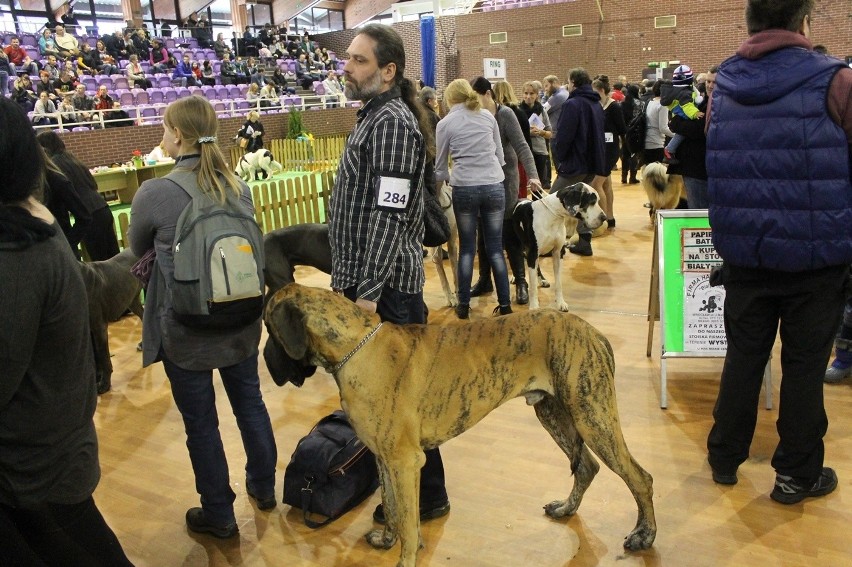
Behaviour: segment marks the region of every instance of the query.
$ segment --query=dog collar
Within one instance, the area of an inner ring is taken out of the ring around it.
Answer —
[[[376,334],[383,324],[381,321],[377,326],[372,329],[370,333],[365,336],[356,347],[345,356],[341,361],[331,368],[331,373],[336,374],[348,361],[355,354]]]

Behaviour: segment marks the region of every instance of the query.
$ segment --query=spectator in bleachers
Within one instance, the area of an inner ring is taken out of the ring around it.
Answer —
[[[257,42],[256,38],[252,35],[251,30],[249,26],[245,26],[245,30],[242,37],[243,47],[242,54],[249,55],[250,53],[257,54]],[[238,51],[238,55],[240,54]]]
[[[299,58],[296,62],[295,70],[297,78],[304,90],[312,90],[313,82],[320,79],[321,76],[311,71],[307,57],[307,53],[304,52],[299,55]]]
[[[268,107],[269,104],[268,101],[264,100],[260,93],[260,86],[256,83],[251,83],[247,92],[246,93],[246,99],[249,103],[251,107],[259,109]]]
[[[109,34],[102,37],[101,39],[106,51],[113,59],[116,65],[120,59],[127,59],[129,55],[127,46],[121,30],[115,30],[113,34]],[[98,49],[100,52],[100,47]]]
[[[238,77],[234,63],[230,59],[230,55],[226,52],[222,57],[222,62],[220,68],[220,77],[222,85],[238,84]]]
[[[77,56],[80,50],[78,41],[75,37],[67,32],[62,24],[57,24],[55,27],[54,41],[60,56],[64,58],[73,58]]]
[[[42,70],[48,72],[48,75],[51,81],[58,80],[60,72],[59,64],[56,56],[49,55],[47,61]]]
[[[193,75],[189,54],[184,53],[181,60],[177,62],[172,74],[172,83],[183,87],[190,86],[197,86],[194,74]]]
[[[139,62],[139,58],[137,54],[131,54],[128,65],[126,68],[126,74],[131,87],[146,90],[152,87],[151,81],[146,77],[144,69]]]
[[[208,21],[206,13],[202,13],[196,26],[197,32],[196,38],[200,47],[207,49],[211,48],[213,44],[213,31],[212,24]]]
[[[170,56],[168,51],[165,47],[160,39],[154,38],[152,41],[152,47],[149,56],[149,60],[152,72],[164,74],[168,73],[168,61]]]
[[[270,48],[273,54],[277,58],[283,58],[289,55],[283,36],[277,36],[275,41]]]
[[[288,86],[288,82],[285,75],[280,68],[276,68],[273,73],[271,78],[271,82],[276,86],[279,92],[283,93],[294,94],[296,93],[296,89]]]
[[[15,74],[25,74],[34,75],[38,74],[39,68],[38,64],[30,58],[26,50],[21,47],[19,36],[13,35],[8,46],[3,49]]]
[[[15,77],[16,74],[5,53],[0,48],[0,96],[6,97],[9,93],[9,86],[8,88],[9,77]]]
[[[73,93],[77,85],[77,81],[70,70],[67,67],[61,71],[59,80],[53,82],[53,88],[58,100],[62,99],[66,93]]]
[[[260,88],[260,93],[261,99],[267,101],[268,104],[265,106],[279,106],[279,94],[274,84],[275,83],[267,82],[264,86]]]
[[[107,128],[133,126],[134,122],[133,120],[126,111],[122,109],[120,102],[117,100],[113,100],[111,111],[104,116],[105,122],[104,127]]]
[[[258,39],[260,43],[269,46],[272,42],[272,38],[271,33],[272,27],[271,23],[267,22],[261,29],[258,34]]]
[[[324,60],[321,49],[317,46],[309,57],[309,60],[312,66],[321,71],[328,69],[326,65],[327,60],[327,56]]]
[[[47,92],[50,99],[56,99],[54,83],[50,78],[50,73],[46,70],[39,71],[39,81],[34,85],[34,90],[37,97],[43,92]]]
[[[195,80],[199,85],[203,84],[201,80],[202,78],[202,72],[200,63],[197,61],[192,61],[190,66],[193,76]]]
[[[61,16],[61,21],[68,31],[68,32],[72,34],[76,34],[78,30],[79,23],[73,11],[73,5],[69,1],[68,6],[66,13]]]
[[[254,57],[249,57],[246,63],[246,72],[251,82],[261,86],[265,83],[265,79],[263,67],[258,64]]]
[[[217,59],[223,60],[225,54],[231,55],[232,51],[230,47],[226,41],[225,41],[223,33],[219,33],[216,40],[213,44],[213,48],[216,54]]]
[[[83,84],[78,84],[76,87],[75,92],[72,98],[72,102],[77,113],[78,119],[82,122],[90,122],[93,118],[94,102],[92,98],[87,95]]]
[[[235,138],[244,138],[249,141],[245,149],[246,153],[254,152],[259,149],[263,148],[263,141],[262,137],[264,132],[264,128],[262,124],[259,120],[260,113],[254,110],[248,113],[246,121],[238,132]]]
[[[135,35],[135,32],[130,30],[131,29],[126,29],[123,34],[124,44],[126,47],[126,54],[119,59],[129,59],[130,54],[138,53],[136,46],[133,40],[133,36]]]
[[[233,64],[237,79],[237,84],[248,84],[250,81],[247,65],[241,56],[237,56]]]
[[[201,78],[200,78],[202,85],[210,86],[214,86],[216,83],[216,74],[209,60],[204,60],[201,67]]]
[[[97,40],[96,43],[95,49],[102,64],[107,64],[114,68],[118,68],[118,61],[108,50],[103,40]]]
[[[328,106],[333,108],[339,106],[342,100],[343,90],[343,86],[337,78],[335,71],[329,71],[327,77],[322,83]]]
[[[57,109],[53,101],[48,96],[46,92],[42,92],[39,97],[34,106],[33,111],[32,123],[37,126],[57,124]]]
[[[79,121],[76,110],[73,104],[73,93],[66,93],[63,97],[58,107],[58,112],[61,117],[63,127],[69,128],[74,125]]]
[[[45,28],[42,33],[38,41],[38,46],[40,55],[45,58],[49,55],[59,56],[59,52],[57,48],[51,31],[49,28]]]
[[[93,109],[97,111],[108,111],[112,109],[114,100],[108,93],[107,85],[100,85],[93,100]],[[108,119],[108,115],[105,114],[103,118]]]
[[[11,98],[23,108],[27,113],[33,110],[35,102],[38,98],[35,92],[31,79],[28,75],[22,75],[14,81]]]
[[[288,38],[287,45],[287,51],[290,58],[297,59],[300,53],[299,43],[293,38]]]
[[[147,30],[140,28],[134,32],[131,38],[135,54],[144,56],[148,54],[151,44],[148,37]]]
[[[105,75],[110,75],[119,73],[119,67],[111,63],[103,61],[99,52],[91,47],[88,43],[84,43],[81,47],[81,53],[77,60],[78,62],[78,69],[82,69],[90,75],[94,75],[98,73]]]

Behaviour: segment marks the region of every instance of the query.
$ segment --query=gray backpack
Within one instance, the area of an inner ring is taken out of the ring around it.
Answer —
[[[174,283],[170,290],[173,308],[177,321],[189,327],[222,329],[241,327],[256,321],[262,315],[264,284],[264,253],[262,233],[254,218],[246,213],[236,197],[230,194],[225,205],[198,189],[195,172],[175,171],[165,177],[183,189],[192,199],[178,218],[173,252],[174,258]]]

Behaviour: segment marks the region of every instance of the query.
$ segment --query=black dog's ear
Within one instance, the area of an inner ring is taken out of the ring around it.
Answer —
[[[265,346],[263,354],[268,370],[276,385],[283,386],[288,382],[293,383],[297,388],[303,385],[305,378],[312,376],[316,370],[315,366],[304,364],[300,361],[292,359],[276,341],[273,337],[269,337]]]
[[[575,184],[564,188],[559,191],[559,197],[564,207],[572,217],[579,214],[579,209],[582,205],[583,195],[585,192],[583,183],[577,183]]]
[[[305,330],[304,313],[285,303],[274,303],[268,305],[266,318],[270,333],[281,345],[290,357],[299,361],[305,357],[307,350],[307,336]]]

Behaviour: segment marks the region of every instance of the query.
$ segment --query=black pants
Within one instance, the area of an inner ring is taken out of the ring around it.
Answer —
[[[621,150],[621,175],[622,183],[627,183],[628,179],[628,172],[630,181],[635,181],[637,173],[638,154],[632,154],[628,148],[626,143],[622,143]]]
[[[551,162],[549,154],[540,154],[534,153],[533,155],[537,173],[544,189],[550,189],[551,185]]]
[[[848,284],[849,270],[846,265],[811,271],[793,273],[738,267],[724,264],[721,282],[725,287],[724,319],[728,345],[718,396],[714,411],[714,423],[708,438],[709,462],[715,470],[728,475],[747,459],[756,424],[763,373],[780,326],[782,374],[778,418],[776,425],[780,440],[772,459],[772,465],[779,474],[815,481],[822,471],[824,452],[823,438],[828,426],[823,400],[823,378],[837,328],[840,321]]]
[[[91,497],[78,504],[68,505],[46,504],[36,509],[23,510],[0,504],[0,564],[30,566],[95,567],[132,566],[115,535],[106,523]]]
[[[502,231],[503,247],[507,254],[508,259],[508,263],[514,278],[515,284],[526,282],[526,272],[524,260],[523,244],[515,231],[512,219],[504,219]],[[485,281],[491,281],[491,266],[486,251],[483,236],[483,231],[480,220],[477,235],[477,251],[479,262],[479,279]]]
[[[422,292],[415,294],[409,294],[397,291],[385,285],[378,302],[377,312],[382,321],[386,321],[397,324],[426,324],[426,310]],[[438,448],[423,451],[427,460],[421,470],[420,497],[420,507],[426,509],[433,508],[446,502],[448,498],[445,486],[445,475],[441,456]],[[353,287],[344,290],[344,296],[353,301],[357,300],[357,289]]]
[[[100,209],[92,213],[92,222],[82,240],[91,261],[99,261],[106,260],[119,253],[119,249],[114,227],[114,221],[112,213],[108,206]]]

